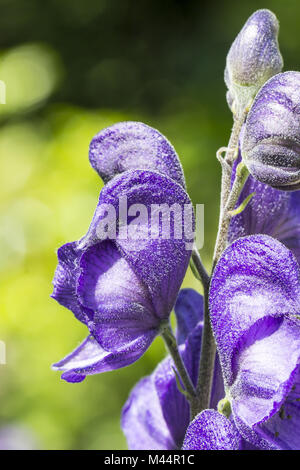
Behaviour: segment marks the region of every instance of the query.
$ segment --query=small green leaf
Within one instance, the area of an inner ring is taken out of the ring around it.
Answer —
[[[241,213],[246,207],[252,198],[256,193],[254,192],[247,196],[247,197],[240,205],[239,207],[232,211],[228,211],[230,212],[228,214],[232,217]]]
[[[177,386],[179,391],[187,398],[188,398],[188,394],[183,388],[181,384],[179,376],[177,371],[172,365],[172,368],[174,372]]]

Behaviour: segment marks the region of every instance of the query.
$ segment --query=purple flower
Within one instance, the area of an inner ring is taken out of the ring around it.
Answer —
[[[227,98],[230,108],[235,112],[240,106],[244,107],[249,104],[263,84],[271,77],[281,71],[283,63],[278,44],[278,35],[279,25],[276,16],[269,10],[263,9],[255,12],[247,21],[233,43],[227,56],[225,74],[225,82],[228,88]]]
[[[239,206],[246,198],[250,194],[254,193],[254,195],[244,210],[239,214],[233,217],[230,224],[228,239],[230,243],[236,239],[247,235],[262,234],[269,235],[279,240],[292,251],[300,263],[300,191],[288,192],[278,190],[262,183],[249,175],[248,179],[241,193],[237,206]],[[240,157],[235,164],[235,169],[240,160]]]
[[[182,448],[184,450],[237,450],[242,449],[242,439],[235,425],[223,415],[211,408],[200,413],[190,424],[187,430]]]
[[[288,190],[300,189],[300,72],[285,72],[270,79],[261,89],[257,95],[247,118],[241,149],[242,157],[250,172],[256,179],[277,189]]]
[[[121,122],[104,129],[95,136],[90,143],[89,158],[92,166],[106,183],[116,175],[130,169],[146,169],[155,170],[167,175],[182,186],[185,187],[185,183],[183,171],[177,154],[175,150],[168,140],[159,132],[155,129],[141,122]]]
[[[227,399],[230,403],[234,421],[242,437],[257,447],[269,449],[300,449],[300,376],[299,369],[300,347],[300,277],[299,266],[293,254],[283,245],[269,236],[257,235],[239,239],[226,249],[215,269],[210,288],[210,304],[211,320],[222,367]]]
[[[190,411],[188,402],[178,388],[175,377],[172,360],[169,356],[162,361],[151,375],[142,379],[133,389],[123,409],[122,416],[122,428],[126,436],[129,448],[138,450],[143,449],[153,450],[162,449],[180,449],[190,420]],[[180,345],[179,349],[188,372],[195,386],[197,381],[203,321],[203,300],[201,295],[191,289],[183,289],[179,294],[175,307],[177,322],[177,340]],[[216,361],[216,372],[215,372],[211,405],[215,406],[224,393],[223,383],[218,361]]]
[[[151,171],[136,170],[122,173],[111,180],[101,191],[98,205],[88,233],[82,240],[64,245],[58,250],[58,265],[54,279],[53,298],[73,312],[76,318],[87,326],[90,334],[84,342],[68,356],[56,364],[54,368],[64,372],[62,378],[71,382],[82,381],[86,375],[103,372],[126,366],[137,360],[146,350],[160,330],[163,323],[167,321],[174,305],[190,259],[191,250],[187,247],[185,233],[180,237],[176,237],[175,224],[170,224],[170,235],[165,238],[159,208],[165,212],[176,204],[177,209],[189,208],[193,217],[190,200],[181,186],[163,174]],[[134,214],[129,212],[127,229],[134,228],[132,236],[124,236],[125,225],[120,215],[120,198],[126,198],[129,207],[146,211],[143,217],[134,218]],[[183,228],[183,211],[175,216]],[[118,229],[112,238],[115,219],[117,213]],[[102,221],[109,227],[108,232],[103,235]]]

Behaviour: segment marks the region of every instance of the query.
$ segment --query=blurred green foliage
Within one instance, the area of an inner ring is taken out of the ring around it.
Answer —
[[[225,101],[223,73],[226,54],[230,44],[249,15],[257,8],[271,8],[281,21],[280,42],[286,69],[299,69],[300,36],[299,31],[300,4],[295,0],[228,2],[220,3],[172,0],[161,1],[49,0],[42,2],[35,0],[0,0],[0,77],[7,85],[7,104],[0,107],[0,337],[7,344],[7,366],[0,365],[0,426],[9,423],[19,423],[35,434],[39,448],[62,449],[76,448],[119,449],[127,447],[119,425],[121,408],[135,382],[153,369],[165,352],[161,340],[157,339],[150,349],[138,363],[117,372],[90,377],[80,384],[65,384],[49,366],[72,350],[86,335],[85,328],[65,309],[50,299],[52,277],[56,264],[55,250],[63,243],[77,239],[85,233],[93,213],[102,183],[88,163],[88,146],[92,136],[102,128],[121,120],[141,120],[157,128],[171,140],[181,157],[190,195],[195,203],[205,203],[205,239],[203,257],[207,265],[213,248],[218,212],[219,168],[215,158],[216,148],[226,144],[231,124],[231,117]],[[183,285],[200,288],[189,271]]]

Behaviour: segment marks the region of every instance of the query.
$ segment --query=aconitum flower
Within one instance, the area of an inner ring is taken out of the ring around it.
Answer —
[[[272,449],[300,449],[300,373],[299,369],[300,349],[300,277],[299,266],[295,257],[284,245],[269,236],[257,235],[239,239],[226,249],[215,269],[210,288],[210,308],[212,325],[217,345],[224,378],[226,395],[231,407],[234,422],[243,438],[259,448]]]
[[[300,264],[300,191],[287,192],[278,190],[260,182],[250,175],[242,191],[237,204],[238,207],[250,194],[254,194],[250,201],[242,212],[231,219],[229,230],[228,239],[230,243],[236,239],[244,236],[256,234],[264,234],[269,235],[279,240],[291,250],[295,255]],[[240,161],[240,157],[235,163],[235,168]]]
[[[112,178],[118,174],[131,169],[146,169],[155,170],[165,174],[180,184],[185,188],[185,183],[184,176],[180,161],[175,150],[165,136],[155,129],[141,122],[121,122],[104,129],[95,136],[90,143],[89,158],[92,166],[106,183]]]
[[[251,174],[260,181],[277,189],[286,190],[293,190],[300,189],[300,72],[285,72],[270,79],[261,89],[257,95],[247,118],[241,146],[242,157]]]
[[[243,441],[234,423],[218,412],[212,409],[208,409],[200,413],[190,424],[186,433],[182,448],[184,450],[243,450]]]
[[[283,62],[279,49],[278,42],[278,35],[279,25],[276,16],[269,10],[263,9],[255,12],[247,21],[233,43],[227,56],[225,74],[225,82],[228,88],[227,99],[230,107],[234,113],[238,113],[239,109],[243,110],[245,106],[249,105],[262,85],[271,77],[282,70]]]
[[[169,317],[188,266],[191,253],[190,233],[176,234],[175,220],[184,228],[184,210],[187,206],[193,222],[193,212],[189,197],[181,186],[163,174],[151,171],[136,170],[124,172],[111,180],[101,191],[98,205],[88,233],[82,240],[64,245],[58,250],[58,265],[54,279],[53,298],[73,312],[76,318],[86,325],[90,333],[86,340],[66,358],[54,365],[54,368],[63,372],[62,378],[71,382],[81,381],[88,375],[111,370],[126,366],[135,361],[144,353]],[[164,233],[163,221],[160,215],[172,207],[178,210],[168,234]],[[128,214],[125,220],[121,216],[120,200],[126,199],[128,206]],[[142,216],[135,217],[138,211],[144,212]]]
[[[179,391],[176,381],[172,360],[169,356],[162,361],[151,375],[142,379],[133,389],[123,409],[122,416],[122,428],[127,439],[129,448],[136,450],[155,450],[164,449],[169,450],[181,448],[190,418],[190,411],[188,402],[183,394]],[[195,386],[196,385],[201,345],[201,338],[203,322],[203,300],[201,295],[191,289],[182,289],[179,294],[175,307],[175,311],[177,322],[177,341],[180,346],[179,349],[186,367]],[[214,407],[224,394],[223,382],[218,361],[216,361],[216,369],[214,377],[213,392],[211,403]]]

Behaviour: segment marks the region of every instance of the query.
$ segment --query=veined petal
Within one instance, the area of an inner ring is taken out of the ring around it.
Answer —
[[[261,425],[257,431],[258,435],[261,435],[267,438],[277,448],[285,450],[300,450],[300,371],[298,366],[290,393],[288,395],[285,401],[278,412],[270,419]]]
[[[83,306],[93,311],[94,315],[88,325],[91,332],[96,338],[101,346],[110,351],[117,351],[122,345],[130,342],[149,330],[157,331],[161,320],[156,317],[147,288],[141,282],[112,241],[106,240],[88,248],[82,256],[80,261],[81,273],[78,279],[77,288],[77,295]]]
[[[187,430],[182,449],[185,450],[236,450],[240,449],[242,443],[241,438],[235,426],[231,421],[221,414],[214,410],[209,409],[204,411],[197,415],[195,419],[190,424]]]
[[[84,342],[70,354],[60,361],[53,365],[53,369],[63,372],[62,378],[70,382],[78,382],[83,380],[86,375],[91,375],[118,369],[129,365],[141,357],[151,344],[155,336],[154,331],[150,331],[114,351],[107,351],[102,348],[93,336],[88,336]]]
[[[276,240],[264,235],[258,235],[238,239],[225,251],[218,264],[213,275],[210,292],[210,307],[212,324],[218,347],[225,380],[229,386],[233,383],[237,371],[234,365],[234,357],[246,344],[245,339],[250,329],[265,318],[270,317],[273,322],[299,313],[300,298],[299,289],[299,267],[295,258],[289,250]],[[276,324],[275,329],[280,326]]]
[[[283,320],[270,318],[265,318],[248,332],[247,343],[241,349],[235,358],[237,374],[236,378],[230,389],[232,404],[233,415],[238,417],[251,429],[266,421],[279,411],[294,383],[294,378],[300,355],[300,321]]]
[[[128,263],[142,282],[149,290],[151,299],[158,316],[163,319],[169,315],[173,307],[190,259],[193,239],[194,219],[193,211],[190,199],[182,187],[171,179],[157,172],[136,170],[125,172],[117,176],[106,185],[101,192],[98,206],[89,230],[86,236],[80,241],[80,247],[85,248],[99,241],[99,228],[106,214],[103,208],[114,207],[118,215],[119,228],[115,243]],[[126,204],[124,220],[124,208],[123,204]],[[184,214],[188,214],[185,219]]]
[[[91,165],[99,174],[105,183],[118,174],[128,170],[145,169],[156,170],[168,176],[180,184],[185,187],[183,171],[177,154],[175,150],[168,140],[159,132],[155,129],[141,122],[120,122],[109,127],[98,133],[92,140],[90,144],[89,157]]]

